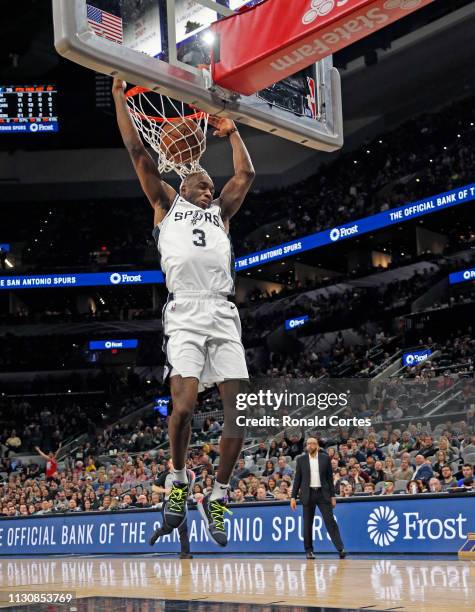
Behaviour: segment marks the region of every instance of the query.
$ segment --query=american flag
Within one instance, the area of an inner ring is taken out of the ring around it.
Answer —
[[[88,4],[87,7],[87,14],[88,22],[92,30],[99,36],[120,44],[123,44],[123,27],[121,18],[102,10]]]

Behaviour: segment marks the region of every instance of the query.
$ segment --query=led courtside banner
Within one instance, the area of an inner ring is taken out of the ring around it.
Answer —
[[[271,261],[279,260],[299,253],[331,244],[346,239],[352,238],[390,226],[395,225],[457,205],[475,200],[475,183],[454,190],[429,197],[424,200],[406,204],[400,207],[392,209],[319,232],[305,236],[283,244],[274,246],[262,251],[256,252],[236,259],[236,270],[239,271]]]
[[[290,242],[278,245],[237,258],[235,264],[237,272],[269,262],[283,259],[302,252],[325,246],[404,222],[461,204],[475,200],[475,183],[412,203],[347,223],[347,224],[298,238]],[[164,279],[162,272],[156,270],[106,273],[61,274],[33,276],[0,276],[0,290],[9,290],[62,287],[131,285],[163,283]],[[451,283],[469,280],[468,274],[473,274],[473,269],[449,275]]]
[[[472,268],[464,270],[455,272],[449,275],[449,281],[450,285],[462,283],[470,281],[475,281],[475,268]]]
[[[432,353],[431,349],[421,349],[407,352],[402,355],[402,366],[409,367],[417,365],[426,360]]]
[[[98,351],[110,350],[129,349],[136,349],[138,346],[138,339],[126,339],[122,340],[109,340],[89,341],[89,350]]]
[[[377,553],[381,554],[404,553],[432,554],[437,553],[456,553],[467,539],[467,533],[475,531],[475,494],[464,493],[454,495],[386,496],[338,501],[335,513],[347,551],[351,553]],[[81,513],[25,518],[0,518],[0,555],[24,555],[67,554],[122,554],[179,551],[178,532],[161,538],[153,548],[147,543],[152,531],[160,524],[161,514],[158,510],[140,510],[124,512]],[[229,541],[226,553],[303,553],[303,523],[301,505],[293,513],[287,503],[245,504],[232,508],[233,516],[225,520]],[[211,553],[218,552],[218,547],[208,540],[200,514],[192,509],[188,516],[191,552]],[[335,552],[322,522],[321,515],[317,512],[314,523],[314,546],[316,552]]]
[[[22,276],[6,276],[0,277],[0,290],[12,290],[42,288],[77,287],[92,286],[104,286],[135,285],[159,283],[163,283],[163,276],[162,272],[155,270],[149,271],[134,271],[107,273],[52,274],[48,275]]]
[[[296,329],[302,327],[309,320],[309,316],[307,315],[297,317],[285,320],[285,328],[287,331]]]

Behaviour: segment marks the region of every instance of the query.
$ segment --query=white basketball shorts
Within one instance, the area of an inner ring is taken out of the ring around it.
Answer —
[[[241,339],[241,323],[237,307],[224,296],[213,292],[187,292],[171,293],[163,310],[162,320],[164,333],[163,349],[166,355],[166,363],[164,377],[178,375],[198,378],[200,385],[200,389],[226,380],[243,379],[247,380],[249,377],[245,359],[245,352]]]

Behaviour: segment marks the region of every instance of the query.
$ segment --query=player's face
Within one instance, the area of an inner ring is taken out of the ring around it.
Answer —
[[[202,208],[208,208],[214,197],[214,191],[215,191],[213,182],[206,174],[197,174],[190,177],[190,179],[182,186],[181,194],[186,200]]]

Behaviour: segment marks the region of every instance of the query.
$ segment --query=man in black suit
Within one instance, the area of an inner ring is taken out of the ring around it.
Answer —
[[[297,458],[295,479],[294,479],[290,504],[293,511],[298,507],[296,500],[299,493],[303,508],[304,528],[304,545],[307,559],[314,559],[312,535],[315,510],[317,505],[321,513],[324,523],[330,537],[339,554],[340,558],[344,558],[346,555],[338,527],[333,514],[333,509],[336,505],[335,492],[331,462],[327,454],[321,451],[316,438],[308,438],[306,446],[307,452]]]

